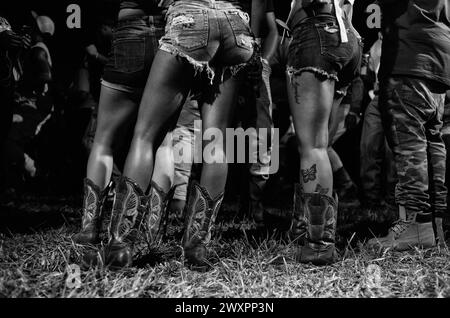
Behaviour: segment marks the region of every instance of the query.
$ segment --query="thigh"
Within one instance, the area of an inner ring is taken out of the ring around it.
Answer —
[[[96,135],[95,138],[96,142],[105,143],[112,143],[117,136],[124,134],[124,129],[131,129],[135,123],[138,106],[137,102],[132,97],[130,93],[124,92],[104,86],[102,86],[101,91],[97,123]]]
[[[293,76],[288,75],[288,95],[297,136],[302,144],[301,146],[310,146],[314,147],[319,146],[324,147],[328,147],[328,128],[334,97],[334,88],[335,82],[331,80],[321,80],[317,78],[315,74],[308,72],[304,72],[299,75]]]
[[[189,64],[173,55],[161,50],[157,52],[142,99],[139,110],[138,119],[136,126],[136,133],[141,137],[153,140],[154,138],[158,138],[161,143],[169,129],[173,126],[177,112],[185,101],[194,77],[194,71]]]
[[[234,107],[236,104],[238,96],[238,86],[241,80],[235,77],[228,77],[219,87],[219,94],[217,95],[212,103],[204,103],[201,110],[203,125],[203,129],[205,130],[209,128],[217,128],[224,132],[231,124],[234,111]]]

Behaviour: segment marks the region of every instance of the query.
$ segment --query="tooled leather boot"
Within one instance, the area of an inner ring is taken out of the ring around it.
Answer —
[[[289,238],[294,242],[300,245],[304,243],[306,235],[307,229],[306,219],[304,213],[302,193],[302,184],[295,184],[294,192],[294,196],[293,213],[291,227],[289,233]]]
[[[84,197],[83,204],[82,227],[81,231],[73,236],[73,241],[77,244],[83,245],[96,244],[99,240],[100,228],[102,217],[102,208],[105,200],[109,192],[110,186],[109,186],[103,191],[89,179],[85,179],[84,184]]]
[[[224,197],[223,193],[213,199],[205,188],[194,182],[191,187],[190,194],[188,201],[186,222],[185,233],[183,239],[184,254],[187,261],[193,268],[193,269],[204,270],[209,267],[208,256],[208,245],[211,240],[212,230]]]
[[[106,265],[114,269],[120,269],[128,267],[132,265],[136,245],[141,243],[145,245],[146,237],[145,239],[146,216],[148,208],[148,203],[149,197],[145,195],[141,188],[131,180],[125,177],[120,177],[116,186],[116,193],[111,217],[111,221],[109,231],[109,241],[105,250],[105,255]]]
[[[337,221],[337,208],[338,210],[337,196],[335,199],[326,195],[318,193],[303,193],[301,196],[302,209],[301,218],[304,222],[300,228],[306,229],[303,245],[299,248],[297,256],[297,261],[301,263],[311,263],[315,265],[325,265],[334,263],[336,259],[335,237]]]
[[[167,205],[172,193],[165,193],[156,183],[152,182],[150,194],[149,198],[148,211],[146,218],[147,234],[147,241],[151,244],[160,244],[165,234],[167,223],[168,216]]]

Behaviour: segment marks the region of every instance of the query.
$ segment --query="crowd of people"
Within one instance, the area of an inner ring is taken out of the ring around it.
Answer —
[[[46,42],[55,34],[55,25],[51,18],[33,11],[30,26],[19,29],[0,16],[1,163],[2,191],[23,191],[25,184],[36,177],[54,175],[55,167],[60,167],[59,175],[84,181],[81,230],[72,238],[79,246],[92,246],[82,260],[89,265],[97,264],[99,257],[112,268],[130,267],[148,246],[159,246],[164,236],[169,215],[184,219],[183,251],[186,262],[193,268],[205,269],[211,265],[210,245],[213,228],[227,192],[232,192],[241,181],[230,173],[234,165],[229,162],[228,129],[240,127],[248,130],[250,147],[232,153],[247,152],[246,157],[259,159],[245,164],[244,193],[240,199],[243,212],[250,216],[258,228],[267,227],[268,199],[291,187],[288,236],[298,247],[293,258],[300,263],[331,264],[337,261],[336,236],[338,208],[344,204],[354,205],[353,209],[389,212],[394,218],[388,236],[369,240],[368,246],[404,251],[445,245],[444,221],[447,217],[446,150],[450,145],[450,0],[378,0],[383,13],[382,28],[375,43],[365,43],[353,24],[354,0],[296,0],[284,3],[267,0],[119,0],[114,17],[101,19],[84,44],[83,57],[69,87],[62,92],[57,89],[51,52]],[[338,142],[347,134],[357,135],[360,145],[346,147],[346,156],[355,159],[348,162],[339,156]],[[212,129],[221,133],[222,138],[205,138]],[[72,174],[62,168],[61,161],[72,163]],[[280,161],[280,171],[272,169],[274,161]],[[188,150],[179,161],[179,149]],[[63,137],[54,134],[62,129],[67,132]],[[202,158],[198,163],[198,144]],[[112,207],[106,203],[112,197]]]

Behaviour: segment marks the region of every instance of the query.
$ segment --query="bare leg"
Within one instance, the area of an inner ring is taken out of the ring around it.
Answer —
[[[312,73],[308,72],[304,72],[299,75],[293,76],[292,79],[288,78],[288,83],[291,82],[288,92],[295,129],[299,144],[301,159],[301,174],[300,179],[305,193],[309,193],[320,192],[332,197],[333,185],[333,175],[328,155],[329,133],[328,128],[333,102],[335,82],[330,80],[321,81]]]
[[[201,185],[206,188],[213,198],[224,192],[226,184],[228,171],[228,165],[226,161],[226,130],[231,124],[234,107],[237,101],[238,93],[237,87],[239,82],[236,78],[230,78],[220,85],[220,94],[212,104],[205,104],[202,108],[202,112],[203,128],[204,132],[211,128],[216,129],[222,133],[224,140],[219,140],[215,139],[203,146],[210,149],[215,148],[214,154],[218,161],[217,163],[204,162],[202,169]]]
[[[90,155],[87,168],[87,178],[102,189],[106,188],[110,181],[113,169],[113,157],[114,149],[120,142],[122,136],[125,136],[124,129],[132,129],[135,122],[135,118],[138,107],[137,103],[133,101],[127,93],[105,87],[102,87],[100,100],[97,127],[94,141]]]
[[[165,193],[168,193],[171,189],[173,185],[174,181],[175,168],[174,165],[174,159],[172,143],[172,133],[167,133],[166,137],[161,145],[158,149],[156,154],[155,165],[152,181],[158,185]]]
[[[153,174],[156,150],[157,150],[169,129],[169,125],[180,106],[184,103],[190,87],[194,73],[191,66],[175,56],[160,50],[156,55],[142,99],[135,131],[134,136],[126,162],[124,171],[124,175],[133,180],[145,191],[148,187]]]

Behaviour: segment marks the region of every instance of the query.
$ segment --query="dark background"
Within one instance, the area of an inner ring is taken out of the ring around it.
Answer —
[[[56,27],[55,35],[49,44],[54,62],[54,66],[55,78],[60,85],[64,86],[68,85],[73,77],[75,69],[79,66],[83,53],[83,45],[89,35],[98,23],[105,18],[110,18],[114,19],[117,14],[119,0],[41,0],[37,1],[25,0],[1,0],[0,9],[0,16],[6,17],[13,26],[15,30],[20,30],[22,25],[30,25],[33,21],[31,15],[31,9],[42,15],[47,15],[51,17],[55,23]],[[367,15],[364,11],[370,3],[374,2],[374,0],[356,0],[355,4],[354,25],[364,38],[366,43],[366,51],[376,38],[377,30],[369,30],[366,26]],[[82,29],[68,29],[66,25],[66,20],[69,15],[66,11],[69,4],[77,4],[81,6]],[[290,0],[275,0],[276,13],[277,17],[284,20],[287,16],[290,8]]]

